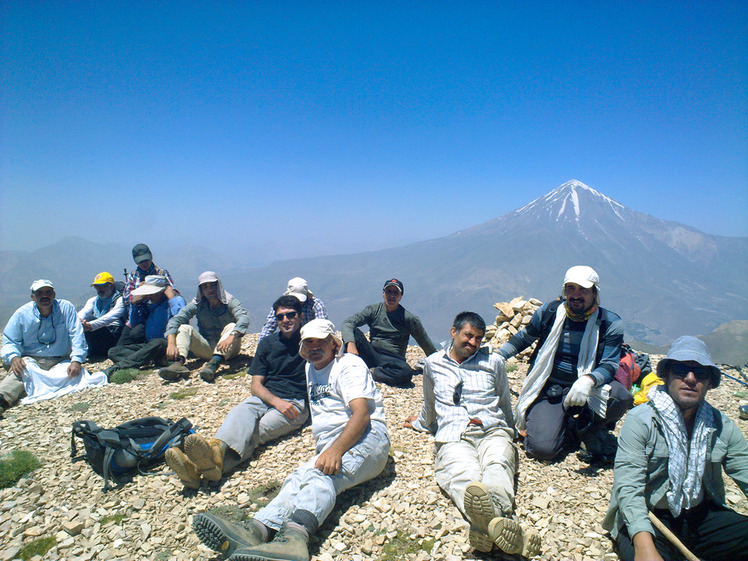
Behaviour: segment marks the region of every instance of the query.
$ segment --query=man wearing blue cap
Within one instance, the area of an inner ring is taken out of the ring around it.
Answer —
[[[683,336],[674,341],[667,356],[657,365],[657,374],[665,383],[649,390],[649,400],[630,411],[622,425],[614,470],[614,478],[610,507],[602,526],[611,531],[621,559],[655,561],[665,559],[681,559],[683,554],[651,523],[648,512],[652,512],[690,551],[701,559],[734,561],[748,559],[748,518],[726,507],[722,468],[732,478],[744,494],[748,494],[748,443],[738,427],[726,416],[706,402],[707,391],[719,385],[721,376],[704,343],[695,337]]]

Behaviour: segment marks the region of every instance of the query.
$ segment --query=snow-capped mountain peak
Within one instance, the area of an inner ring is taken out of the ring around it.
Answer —
[[[534,215],[557,221],[563,220],[579,222],[584,208],[588,205],[608,207],[620,220],[624,220],[621,212],[625,207],[621,204],[581,182],[573,179],[564,183],[552,191],[544,195],[515,211],[515,215]]]

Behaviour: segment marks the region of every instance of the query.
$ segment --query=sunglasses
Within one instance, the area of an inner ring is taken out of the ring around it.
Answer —
[[[287,318],[287,319],[291,320],[297,317],[298,313],[299,312],[293,311],[291,312],[276,314],[275,317],[276,321],[282,321]]]
[[[709,368],[704,366],[691,366],[680,363],[672,363],[670,367],[670,373],[680,378],[685,378],[691,371],[697,380],[704,381],[711,378],[711,372]]]

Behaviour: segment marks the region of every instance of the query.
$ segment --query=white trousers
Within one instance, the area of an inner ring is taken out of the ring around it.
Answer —
[[[487,431],[480,427],[471,425],[464,432],[460,441],[436,444],[435,477],[438,484],[451,498],[464,515],[464,496],[467,486],[473,481],[481,481],[486,485],[493,499],[494,505],[505,517],[514,511],[515,485],[515,473],[518,460],[518,455],[511,438],[504,429],[494,428]]]
[[[237,356],[241,348],[241,338],[235,338],[234,342],[227,352],[224,353],[216,351],[214,347],[201,335],[197,329],[187,324],[183,324],[179,328],[176,338],[176,345],[181,356],[186,358],[190,351],[196,356],[207,361],[215,355],[220,355],[227,361]],[[218,342],[222,341],[228,337],[234,329],[236,323],[229,323],[223,329],[220,338]]]

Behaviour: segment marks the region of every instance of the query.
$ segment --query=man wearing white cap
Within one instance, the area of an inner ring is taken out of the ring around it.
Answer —
[[[309,289],[307,281],[300,277],[294,277],[288,281],[287,288],[283,295],[291,295],[297,298],[302,303],[303,325],[314,319],[328,319],[325,305],[320,299],[314,296],[313,292]],[[260,332],[259,341],[276,331],[278,327],[275,316],[275,312],[272,307]]]
[[[577,448],[577,437],[584,443],[590,460],[596,462],[611,462],[615,452],[615,441],[605,427],[620,419],[633,403],[633,397],[625,387],[614,379],[620,359],[623,340],[623,323],[618,315],[599,306],[600,298],[599,275],[589,266],[573,266],[566,273],[563,285],[563,298],[546,304],[537,310],[529,324],[501,347],[500,354],[507,359],[524,350],[537,340],[537,346],[530,360],[530,369],[522,387],[516,408],[516,426],[524,437],[524,445],[528,456],[548,461],[559,456],[565,448]]]
[[[386,424],[382,398],[363,360],[352,354],[340,354],[342,342],[336,333],[334,325],[328,320],[312,320],[301,329],[301,354],[307,362],[306,375],[316,453],[313,458],[298,468],[287,477],[278,495],[249,521],[237,524],[215,514],[203,513],[194,517],[193,527],[203,543],[236,561],[261,560],[309,561],[310,557],[308,550],[309,535],[317,530],[335,506],[336,496],[347,489],[376,477],[386,465],[390,444]]]
[[[239,300],[226,291],[214,271],[206,271],[199,276],[197,294],[194,299],[169,320],[165,333],[167,340],[166,356],[173,363],[158,372],[161,377],[170,380],[189,377],[190,371],[184,364],[190,351],[199,358],[209,361],[201,368],[199,374],[202,379],[209,382],[214,380],[220,363],[224,360],[229,360],[237,356],[241,348],[241,341],[249,325],[249,316]],[[197,319],[197,329],[188,324],[195,315]]]
[[[141,367],[151,362],[165,364],[167,342],[164,335],[167,323],[186,303],[183,297],[177,294],[166,277],[155,275],[145,277],[145,282],[132,291],[132,296],[142,301],[143,305],[130,307],[129,320],[117,344],[109,350],[108,356],[115,364],[104,371],[108,376],[120,369]]]
[[[0,415],[26,395],[23,379],[33,369],[37,367],[46,371],[63,369],[69,378],[78,378],[83,371],[82,364],[86,359],[88,349],[84,335],[83,327],[78,317],[74,305],[67,300],[57,299],[52,281],[40,279],[33,282],[30,288],[32,301],[19,308],[10,318],[3,332],[1,354],[5,367],[9,374],[0,385]]]
[[[602,525],[610,530],[621,560],[645,560],[682,559],[683,555],[650,519],[649,511],[685,545],[695,557],[712,561],[736,561],[748,559],[748,517],[727,507],[722,471],[732,478],[744,495],[748,495],[748,442],[734,422],[706,401],[707,391],[720,385],[721,372],[713,362],[704,342],[692,336],[682,336],[674,341],[667,356],[657,365],[657,375],[665,382],[648,391],[649,401],[634,408],[627,416],[621,428],[614,470],[614,481],[608,513]]]
[[[117,290],[113,276],[107,272],[100,272],[95,278],[91,285],[95,290],[97,295],[89,299],[82,309],[78,312],[89,348],[89,358],[98,357],[106,357],[109,349],[116,344],[122,332],[125,309],[122,294]]]

